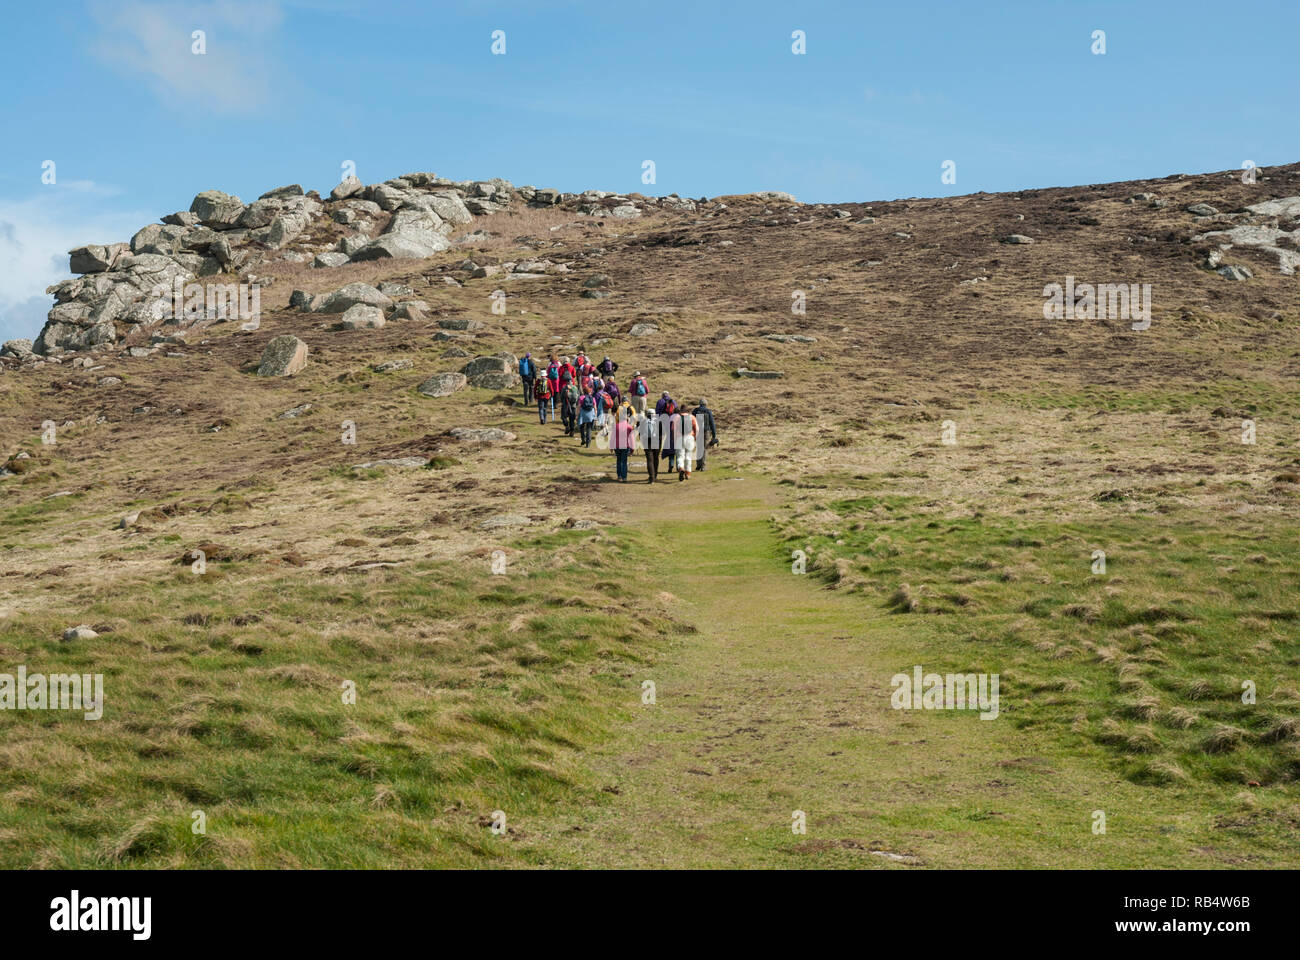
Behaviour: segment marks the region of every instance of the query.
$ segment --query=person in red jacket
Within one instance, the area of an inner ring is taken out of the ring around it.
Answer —
[[[561,395],[567,387],[569,383],[575,381],[577,374],[576,368],[570,362],[569,357],[561,357],[558,369],[558,385]]]

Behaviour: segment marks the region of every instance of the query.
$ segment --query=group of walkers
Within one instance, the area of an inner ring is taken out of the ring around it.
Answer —
[[[526,406],[536,403],[540,424],[556,420],[557,408],[566,436],[576,437],[582,447],[591,447],[594,432],[598,447],[614,451],[618,481],[627,482],[629,457],[634,450],[644,451],[648,483],[657,481],[662,460],[669,461],[668,471],[676,470],[680,481],[688,479],[693,471],[705,469],[708,448],[718,445],[716,421],[704,398],[691,410],[687,402],[678,402],[665,390],[651,409],[649,405],[649,385],[640,370],[634,372],[623,392],[615,379],[619,364],[607,356],[594,364],[581,348],[575,357],[551,355],[544,367],[527,352],[520,358],[518,370]]]

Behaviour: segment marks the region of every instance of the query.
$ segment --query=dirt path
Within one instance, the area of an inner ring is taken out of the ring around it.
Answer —
[[[639,707],[630,727],[591,761],[620,791],[614,802],[553,825],[559,859],[567,865],[636,867],[823,866],[846,858],[861,865],[886,866],[905,862],[869,852],[872,845],[905,857],[911,852],[894,850],[885,835],[863,834],[863,822],[877,815],[863,805],[892,781],[887,771],[866,772],[898,747],[910,721],[888,708],[888,675],[858,629],[865,607],[792,573],[767,521],[778,494],[762,481],[704,474],[682,485],[673,478],[670,491],[632,483],[602,489],[609,511],[654,530],[667,550],[663,588],[679,598],[698,633],[686,635],[643,679],[656,683],[656,704]],[[795,810],[807,812],[808,835],[796,836],[790,828]],[[938,764],[926,774],[941,775]]]
[[[835,593],[810,577],[796,575],[768,520],[781,491],[764,481],[709,472],[685,483],[604,485],[598,495],[608,517],[652,534],[658,548],[642,570],[681,601],[683,618],[698,630],[681,636],[656,664],[628,681],[634,718],[601,748],[582,759],[618,791],[606,803],[565,811],[529,825],[542,863],[573,867],[877,867],[1049,867],[1218,866],[1257,859],[1241,846],[1231,857],[1209,818],[1189,816],[1189,799],[1172,790],[1153,791],[1125,781],[1101,754],[1054,731],[1019,725],[1004,687],[1002,718],[984,723],[974,711],[909,711],[890,708],[890,677],[921,662],[929,636],[923,620],[891,614],[879,603]],[[1104,836],[1092,831],[1095,810],[1106,810],[1110,827]],[[639,705],[642,681],[655,682],[656,704]],[[806,813],[807,834],[791,831],[795,810]]]

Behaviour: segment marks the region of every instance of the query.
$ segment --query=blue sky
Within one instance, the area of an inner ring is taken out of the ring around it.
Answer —
[[[91,0],[10,4],[0,45],[5,148],[0,153],[0,338],[35,335],[51,302],[43,288],[67,274],[66,250],[79,243],[121,240],[210,187],[252,197],[289,181],[326,192],[349,159],[367,184],[419,169],[459,178],[505,177],[519,184],[707,196],[761,189],[786,189],[805,201],[877,200],[1120,180],[1300,161],[1295,40],[1300,34],[1300,3],[1264,0],[1236,6],[1192,0],[945,2],[586,2],[271,0]],[[191,53],[193,30],[206,31],[206,54]],[[492,54],[492,31],[505,30],[506,54]],[[641,183],[642,161],[655,161],[656,184]],[[1106,54],[1093,54],[1093,30],[1105,30]],[[795,29],[806,34],[806,54],[791,53]],[[940,181],[946,160],[956,164],[956,184]],[[55,183],[41,182],[46,160],[55,161]]]

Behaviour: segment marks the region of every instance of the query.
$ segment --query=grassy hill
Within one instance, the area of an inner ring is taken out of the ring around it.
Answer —
[[[629,221],[519,206],[475,221],[480,238],[424,261],[375,261],[326,269],[272,263],[258,331],[215,323],[166,353],[3,369],[0,395],[0,671],[104,673],[104,719],[57,711],[0,711],[0,866],[476,866],[1299,866],[1300,617],[1300,288],[1271,252],[1202,237],[1250,221],[1245,206],[1300,194],[1300,167],[1289,165],[1243,185],[1239,172],[946,199],[812,206],[753,196]],[[474,355],[579,346],[648,374],[652,391],[710,400],[723,440],[708,469],[685,483],[616,485],[609,455],[579,448],[508,393],[470,388],[435,400],[414,388]],[[291,290],[324,293],[356,280],[403,282],[429,316],[351,332],[288,305]],[[891,677],[913,669],[1000,674],[1001,713],[890,709]],[[1076,281],[1152,285],[1152,321],[1044,319],[1045,285]],[[308,366],[289,379],[254,375],[265,343],[287,332],[308,343]],[[535,278],[471,277],[465,258],[485,265],[543,258],[568,267]],[[449,435],[454,427],[502,427],[516,439],[484,444]],[[1206,265],[1213,253],[1253,274],[1237,281]],[[357,467],[414,456],[425,466]],[[599,274],[610,297],[581,297]],[[749,380],[738,369],[781,372],[781,378]],[[1238,219],[1188,212],[1202,202]],[[99,636],[62,640],[79,623]]]

